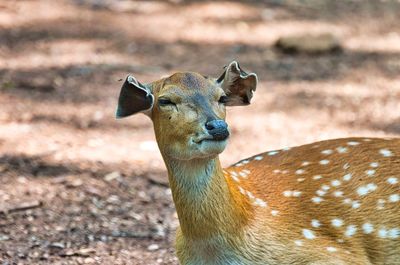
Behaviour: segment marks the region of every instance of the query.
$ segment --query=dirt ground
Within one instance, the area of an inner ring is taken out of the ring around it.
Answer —
[[[223,66],[235,58],[243,68],[258,73],[260,82],[251,106],[228,109],[228,120],[233,134],[228,148],[222,155],[222,164],[227,165],[247,156],[268,150],[307,143],[318,140],[350,136],[400,136],[400,1],[330,1],[326,0],[280,1],[184,1],[20,0],[0,0],[0,264],[178,264],[173,248],[174,234],[178,225],[164,166],[156,145],[150,120],[142,115],[123,120],[114,120],[114,113],[121,80],[130,72],[142,82],[148,82],[180,70],[197,71],[205,75],[218,76]],[[312,55],[302,54],[283,54],[272,46],[279,37],[294,34],[334,33],[342,43],[342,53]]]

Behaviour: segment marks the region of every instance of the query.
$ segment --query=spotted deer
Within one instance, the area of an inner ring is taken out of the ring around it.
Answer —
[[[256,88],[257,76],[253,73],[248,74],[241,69],[237,62],[232,62],[217,79],[190,72],[180,72],[152,83],[142,84],[130,75],[121,88],[116,118],[123,118],[139,112],[146,114],[153,122],[156,139],[168,172],[169,181],[180,224],[176,240],[177,255],[181,264],[227,264],[231,265],[248,264],[290,264],[337,265],[400,264],[400,139],[350,138],[323,141],[305,145],[266,152],[243,160],[227,168],[222,169],[218,156],[225,149],[230,133],[225,118],[225,106],[248,105]]]

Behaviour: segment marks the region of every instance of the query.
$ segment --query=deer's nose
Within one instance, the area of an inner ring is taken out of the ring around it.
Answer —
[[[213,138],[213,140],[224,140],[228,138],[229,134],[228,127],[227,123],[223,120],[211,120],[206,123],[205,126],[208,132]]]

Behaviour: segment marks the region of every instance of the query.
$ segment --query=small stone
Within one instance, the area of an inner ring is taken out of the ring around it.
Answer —
[[[159,249],[159,246],[156,244],[153,244],[149,245],[147,249],[150,251],[154,251]]]
[[[53,242],[55,243],[51,243],[50,246],[50,247],[55,248],[64,249],[65,247],[64,243],[60,242]]]
[[[70,181],[66,184],[67,189],[68,188],[75,188],[80,186],[83,185],[83,181],[80,179],[74,179]]]
[[[108,183],[109,182],[113,180],[121,177],[121,173],[119,171],[115,171],[113,172],[112,172],[104,176],[104,181],[105,179]]]
[[[82,256],[89,256],[91,254],[95,253],[96,251],[95,249],[89,248],[84,248],[79,250],[79,254]]]
[[[83,264],[90,264],[95,263],[95,259],[88,257],[90,258],[85,258],[83,262],[85,263]]]
[[[6,241],[10,239],[10,237],[6,235],[0,235],[0,241]]]
[[[342,50],[340,43],[334,35],[327,33],[324,34],[315,35],[305,34],[306,35],[288,36],[279,38],[275,45],[279,49],[286,53],[295,53],[316,54],[337,52]]]
[[[119,197],[115,195],[112,195],[108,197],[107,200],[108,203],[117,205],[121,202],[120,201]]]

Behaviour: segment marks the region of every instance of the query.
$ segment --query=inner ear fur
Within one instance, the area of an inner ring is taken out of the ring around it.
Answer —
[[[118,105],[116,113],[116,118],[122,118],[127,117],[140,112],[147,114],[152,109],[154,102],[154,97],[151,92],[149,88],[142,84],[137,81],[134,77],[129,75],[126,79],[121,88],[121,89],[118,101]]]
[[[222,88],[228,96],[228,100],[226,103],[227,106],[238,106],[249,105],[254,91],[256,91],[257,83],[258,81],[256,73],[247,73],[240,68],[238,62],[233,61],[226,67],[224,72],[217,80],[217,82]]]

